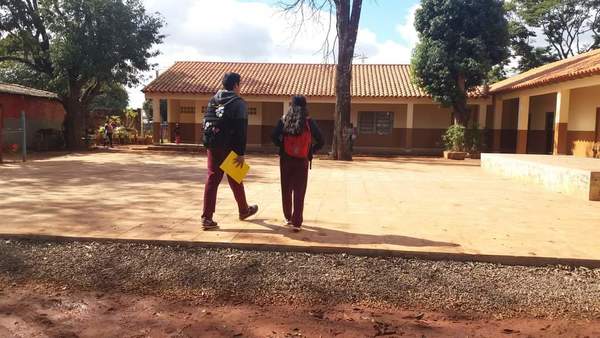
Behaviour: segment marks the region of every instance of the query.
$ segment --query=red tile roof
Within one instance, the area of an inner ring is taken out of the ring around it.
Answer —
[[[0,82],[0,93],[20,95],[24,95],[29,96],[46,98],[53,99],[57,99],[58,95],[54,93],[46,91],[36,89],[20,85],[14,84],[4,83]]]
[[[560,82],[596,75],[600,75],[600,48],[586,53],[581,54],[577,56],[555,62],[533,69],[494,84],[490,88],[490,92],[493,93],[537,87]]]
[[[242,77],[242,93],[246,95],[290,96],[297,94],[312,96],[331,97],[335,96],[335,65],[327,64],[293,64],[259,63],[207,62],[177,62],[142,90],[146,93],[185,94],[212,94],[222,87],[220,82],[224,73],[230,71],[240,73]],[[426,93],[412,82],[410,72],[410,65],[403,65],[399,64],[389,65],[360,64],[353,66],[352,96],[357,97],[382,98],[417,98],[430,97]],[[483,97],[481,91],[477,90],[470,97]]]

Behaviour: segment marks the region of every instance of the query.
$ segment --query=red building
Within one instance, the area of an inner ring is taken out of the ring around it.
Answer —
[[[21,128],[21,112],[25,112],[28,148],[31,148],[39,137],[39,130],[56,131],[61,130],[65,114],[65,110],[59,100],[57,94],[27,87],[13,84],[0,83],[0,130],[4,131],[0,136],[0,144],[16,144],[21,145],[22,141],[22,134],[7,132]]]

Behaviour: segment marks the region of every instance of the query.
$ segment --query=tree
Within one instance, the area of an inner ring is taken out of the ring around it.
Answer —
[[[305,20],[304,11],[308,10],[313,13],[308,17],[318,17],[320,12],[328,13],[331,18],[335,12],[336,24],[336,42],[331,50],[326,36],[324,47],[325,55],[333,54],[336,59],[336,99],[334,133],[332,148],[332,158],[338,160],[352,160],[352,154],[348,134],[350,126],[351,92],[352,70],[352,64],[362,8],[362,0],[294,0],[292,1],[283,1],[284,10],[301,15],[301,19]],[[333,50],[337,43],[337,55]]]
[[[413,53],[412,63],[413,76],[417,84],[423,88],[437,101],[446,106],[452,107],[455,124],[464,125],[467,118],[467,94],[477,86],[481,86],[494,66],[502,63],[509,56],[508,47],[509,42],[508,25],[502,1],[498,0],[423,0],[421,7],[416,13],[415,27],[419,34],[420,40]]]
[[[149,122],[153,121],[153,104],[152,99],[148,99],[144,101],[143,105],[143,109],[144,115]]]
[[[523,71],[540,66],[547,63],[566,58],[600,47],[600,0],[514,0],[507,5],[511,13],[511,23],[512,47],[515,56],[519,57],[518,71]],[[538,37],[539,32],[544,41],[536,40],[536,47],[532,46],[532,40]]]
[[[106,85],[101,89],[100,94],[91,101],[89,106],[90,110],[103,110],[113,112],[117,112],[124,111],[127,107],[129,103],[129,98],[128,94],[126,90],[122,85],[113,83]]]
[[[162,19],[156,14],[147,14],[140,0],[3,0],[0,4],[0,61],[9,61],[27,66],[30,71],[47,77],[49,86],[55,89],[66,111],[64,126],[67,145],[71,150],[80,146],[85,127],[85,121],[91,102],[107,87],[115,84],[132,85],[138,84],[144,71],[150,70],[149,58],[159,54],[151,48],[162,42],[163,38],[159,31],[163,25]]]

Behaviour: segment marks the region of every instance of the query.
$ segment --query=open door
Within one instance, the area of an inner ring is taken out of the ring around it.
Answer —
[[[554,146],[554,142],[555,122],[554,124],[555,118],[555,113],[553,112],[548,112],[546,113],[545,122],[545,135],[546,139],[545,146],[546,144],[545,150],[546,154],[553,154]]]

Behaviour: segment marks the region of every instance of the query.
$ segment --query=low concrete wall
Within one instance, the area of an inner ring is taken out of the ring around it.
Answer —
[[[481,155],[481,165],[484,170],[507,177],[511,177],[544,186],[548,190],[562,193],[578,197],[587,200],[600,201],[600,170],[595,170],[596,163],[592,163],[591,166],[577,158],[565,156],[527,155],[499,154],[486,154]],[[598,160],[588,159],[592,161]]]

